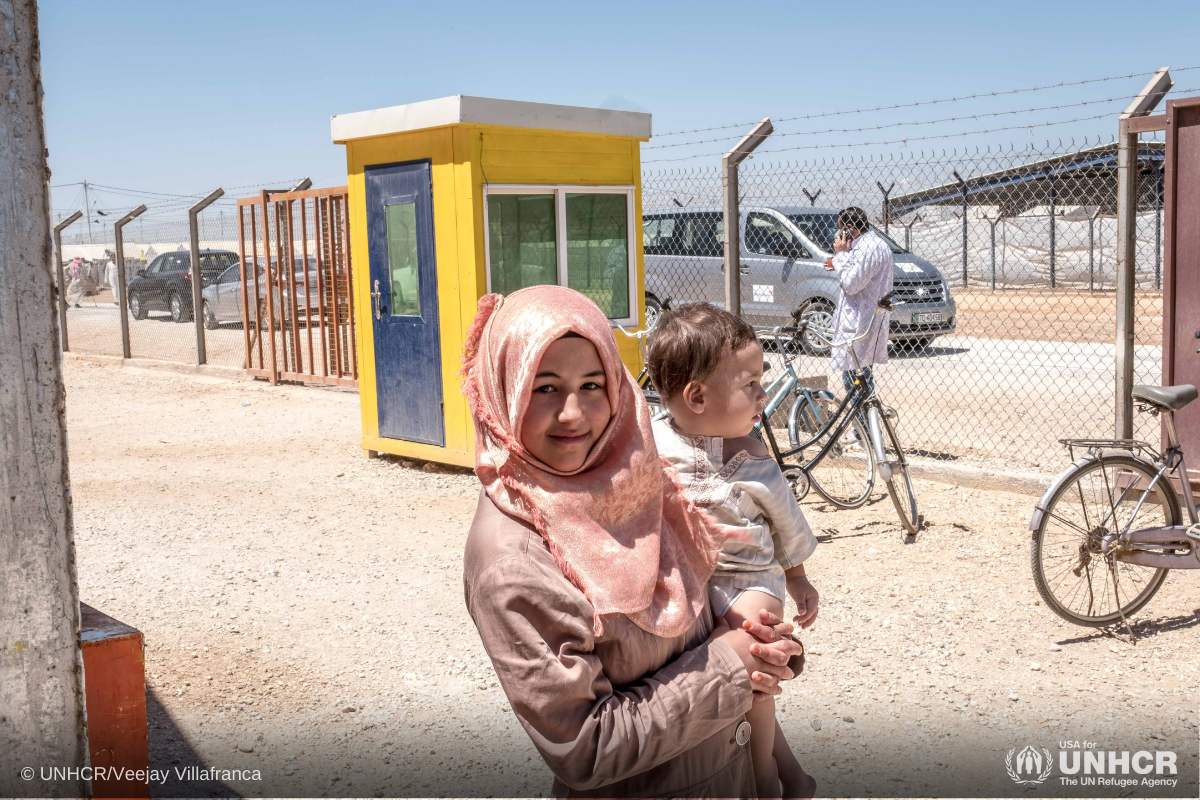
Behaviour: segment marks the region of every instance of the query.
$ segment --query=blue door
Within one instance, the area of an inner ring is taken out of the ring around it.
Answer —
[[[381,437],[445,446],[443,404],[430,164],[425,161],[367,167],[365,173],[369,264],[375,356],[379,432]]]

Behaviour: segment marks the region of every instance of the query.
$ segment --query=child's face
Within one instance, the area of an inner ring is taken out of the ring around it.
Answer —
[[[521,440],[530,453],[547,465],[562,472],[571,472],[581,467],[592,447],[604,431],[611,417],[604,370],[596,347],[587,338],[559,338],[548,347],[539,365],[528,407],[521,423]]]
[[[768,397],[761,384],[763,372],[763,350],[757,342],[752,342],[739,350],[725,356],[717,370],[702,384],[703,403],[701,408],[692,408],[703,422],[704,431],[696,431],[705,435],[734,438],[748,435],[759,420]]]

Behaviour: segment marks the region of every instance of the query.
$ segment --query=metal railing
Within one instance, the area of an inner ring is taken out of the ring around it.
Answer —
[[[240,294],[245,368],[249,374],[275,381],[288,380],[354,387],[358,385],[355,321],[350,257],[346,186],[279,193],[261,192],[259,197],[238,199],[238,251],[241,265]]]

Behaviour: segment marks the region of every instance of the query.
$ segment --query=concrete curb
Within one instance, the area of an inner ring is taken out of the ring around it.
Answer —
[[[186,374],[195,374],[239,381],[251,379],[242,369],[215,365],[199,365],[140,358],[125,359],[120,357],[64,352],[62,356],[64,361],[103,363],[121,367],[129,367],[151,369]]]

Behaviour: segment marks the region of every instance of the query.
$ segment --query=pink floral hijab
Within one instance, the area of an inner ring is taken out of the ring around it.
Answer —
[[[595,634],[603,635],[602,615],[620,613],[651,634],[669,638],[683,634],[704,608],[706,588],[725,537],[719,526],[684,497],[674,471],[660,460],[652,435],[650,411],[640,390],[620,360],[609,322],[595,303],[576,291],[556,286],[536,286],[503,297],[492,293],[481,298],[464,347],[463,388],[474,416],[476,435],[476,472],[492,501],[504,512],[531,523],[546,542],[561,571],[593,604]],[[578,471],[559,472],[534,457],[521,442],[521,424],[530,399],[537,369],[549,344],[571,331],[592,341],[603,363],[612,418]]]

